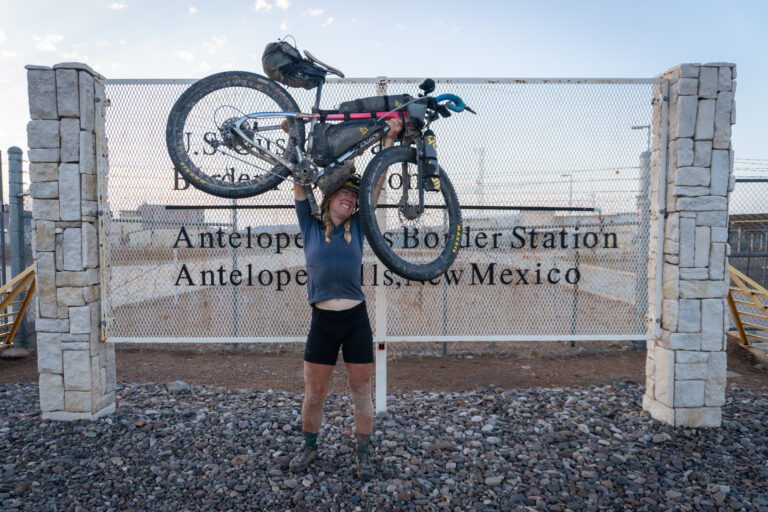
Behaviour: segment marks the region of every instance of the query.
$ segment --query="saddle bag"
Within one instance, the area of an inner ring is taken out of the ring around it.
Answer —
[[[286,41],[268,43],[262,57],[262,63],[265,74],[271,79],[291,87],[310,89],[317,87],[324,80],[326,72],[302,57],[298,50]]]
[[[375,96],[343,102],[339,105],[338,112],[343,113],[383,112],[387,112],[393,110],[402,106],[413,99],[409,94],[402,94],[400,95],[395,95]]]
[[[313,140],[312,157],[315,164],[322,167],[327,166],[355,145],[364,140],[370,135],[371,129],[376,126],[376,121],[372,119],[346,121],[337,124],[317,123],[313,130]]]

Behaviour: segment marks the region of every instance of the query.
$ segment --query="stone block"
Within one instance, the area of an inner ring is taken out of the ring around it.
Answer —
[[[680,217],[680,267],[694,267],[694,262],[695,236],[696,222],[694,218],[684,217]]]
[[[76,118],[62,118],[60,125],[60,137],[61,151],[60,156],[62,162],[78,162],[79,158],[80,121]]]
[[[31,119],[44,119],[51,120],[58,119],[58,115],[56,103],[56,87],[55,72],[51,69],[35,69],[27,71],[27,83],[29,103],[29,108]]]
[[[57,290],[57,302],[59,306],[82,306],[86,304],[84,299],[82,287],[59,287]]]
[[[81,229],[77,228],[66,228],[63,233],[63,247],[62,249],[63,263],[61,270],[83,270],[82,251],[82,240]]]
[[[36,294],[38,298],[38,313],[40,317],[47,318],[57,318],[57,310],[55,275],[54,253],[50,252],[38,252],[35,263]]]
[[[677,362],[675,370],[675,377],[676,381],[693,380],[698,380],[705,381],[707,377],[707,363],[681,363]]]
[[[69,308],[70,328],[70,334],[90,334],[92,329],[91,322],[91,305],[84,305],[86,306],[74,307]]]
[[[683,350],[692,351],[701,349],[701,333],[690,333],[672,332],[662,329],[660,345],[666,349],[671,350]]]
[[[677,332],[697,333],[701,331],[701,305],[699,300],[693,299],[685,299],[679,301],[679,311]]]
[[[81,180],[81,198],[84,200],[93,201],[97,201],[98,197],[97,192],[97,180],[95,174],[83,174],[80,176]]]
[[[90,347],[88,342],[77,342],[71,341],[73,342],[62,342],[62,350],[66,351],[67,350],[88,351]]]
[[[654,420],[669,424],[674,424],[675,413],[673,409],[657,400],[655,400],[646,392],[643,398],[643,410],[647,411]]]
[[[681,281],[679,285],[680,293],[680,298],[722,298],[727,294],[728,288],[724,281],[694,280],[688,281]]]
[[[692,63],[688,63],[679,65],[681,77],[686,78],[698,78],[699,76],[700,64]]]
[[[62,374],[62,355],[60,333],[37,332],[37,355],[38,371],[41,373],[47,372],[49,373]]]
[[[707,267],[709,262],[710,242],[710,228],[706,226],[697,226],[695,229],[695,244],[694,267]]]
[[[720,211],[713,211],[711,212],[696,212],[696,226],[723,227],[727,225],[727,216],[726,212]]]
[[[664,263],[662,267],[662,278],[663,296],[666,298],[677,298],[679,294],[679,270],[677,265],[672,265]]]
[[[55,248],[54,243],[54,222],[42,220],[34,220],[33,241],[33,247],[36,252],[47,252],[54,251]]]
[[[103,348],[103,353],[105,357],[105,368],[107,371],[107,386],[104,390],[111,393],[117,388],[116,379],[116,374],[115,353],[114,344],[108,342]]]
[[[692,408],[675,408],[675,421],[674,425],[678,427],[713,428],[717,428],[721,426],[721,409],[718,407],[696,407]]]
[[[729,150],[731,141],[731,110],[734,98],[733,93],[729,91],[719,92],[715,112],[713,143],[713,148]]]
[[[692,138],[685,137],[687,138],[680,138],[673,142],[673,146],[676,146],[677,158],[676,166],[679,167],[692,166],[694,161],[694,142]],[[674,161],[670,163],[674,165]]]
[[[732,68],[728,66],[723,66],[719,67],[718,78],[718,91],[731,91]]]
[[[98,201],[82,201],[81,205],[83,217],[96,217],[98,210]]]
[[[737,123],[736,122],[736,107],[735,98],[732,103],[731,110],[731,116],[730,121],[732,125]]]
[[[37,318],[35,325],[37,331],[40,332],[61,333],[65,333],[69,331],[69,320],[65,319],[61,319]]]
[[[725,405],[726,371],[726,352],[712,352],[708,361],[707,378],[705,384],[705,406],[720,406]]]
[[[52,199],[37,199],[33,201],[33,210],[32,212],[34,220],[58,221],[60,220],[59,207],[59,201]]]
[[[696,167],[706,168],[710,166],[712,149],[712,141],[695,141],[693,166]]]
[[[677,300],[671,299],[664,299],[662,302],[662,327],[670,331],[676,331],[677,329],[679,315],[678,310],[679,305]]]
[[[671,194],[682,197],[694,197],[705,196],[710,195],[710,188],[706,186],[685,186],[675,185],[668,188]]]
[[[722,298],[702,300],[702,351],[723,351],[725,337],[724,330],[724,320],[725,302]]]
[[[701,197],[682,197],[677,200],[677,209],[680,211],[688,210],[689,211],[727,211],[727,199],[722,196],[705,196]]]
[[[58,181],[59,177],[58,170],[58,164],[54,162],[49,162],[45,163],[30,163],[29,168],[29,175],[31,183],[42,182],[53,182]]]
[[[63,351],[64,373],[64,380],[65,390],[71,390],[90,391],[92,386],[91,379],[90,356],[88,351]]]
[[[664,257],[664,262],[669,263],[667,264],[679,265],[679,259],[678,255],[665,254]]]
[[[726,256],[725,243],[711,243],[710,247],[709,268],[709,279],[716,280],[721,280],[725,278]]]
[[[698,91],[698,80],[695,78],[681,78],[677,84],[678,90],[678,94],[683,95],[697,95]]]
[[[87,350],[90,348],[88,347],[89,335],[87,334],[78,334],[64,333],[60,336],[64,345],[73,344],[79,344],[83,343],[85,346],[81,350]]]
[[[727,189],[729,181],[730,171],[730,155],[728,150],[714,150],[712,153],[712,175],[711,188],[713,196],[725,196],[727,193]]]
[[[728,240],[728,229],[725,227],[713,227],[711,230],[711,241],[714,243],[726,243]]]
[[[665,255],[675,255],[679,254],[679,246],[678,242],[671,240],[673,239],[665,238],[664,243],[663,249]]]
[[[676,133],[672,131],[671,136],[674,138],[694,137],[696,124],[698,100],[696,96],[680,96],[676,107],[673,111],[673,115],[677,118],[677,128]]]
[[[31,149],[51,149],[60,147],[60,139],[59,135],[60,125],[59,121],[55,120],[31,120],[27,125],[27,135],[28,147]]]
[[[89,304],[96,301],[100,299],[100,285],[95,285],[93,286],[87,286],[83,288],[84,297],[86,304]]]
[[[28,156],[30,163],[42,163],[59,162],[60,156],[60,152],[59,148],[50,148],[46,149],[30,149],[28,152]]]
[[[680,269],[680,278],[686,280],[700,280],[709,278],[709,269],[705,267],[703,268],[689,267]]]
[[[84,131],[80,131],[80,172],[84,174],[96,174],[95,149],[95,141],[93,133]]]
[[[98,236],[96,226],[90,223],[83,223],[81,232],[82,231],[83,266],[87,269],[95,268],[99,266],[99,253]]]
[[[704,404],[705,381],[701,380],[675,380],[674,385],[674,407],[702,407]]]
[[[79,164],[66,163],[59,165],[59,187],[60,209],[61,220],[68,221],[80,220],[81,215],[80,204],[81,199],[80,194],[80,168]]]
[[[89,341],[90,345],[91,355],[101,354],[105,346],[101,339],[101,313],[100,302],[95,302],[90,304],[90,321],[91,329]]]
[[[59,374],[44,372],[39,374],[39,393],[41,410],[45,412],[63,410],[64,408],[64,393],[63,376]]]
[[[675,353],[677,363],[687,364],[702,363],[708,363],[710,358],[710,354],[704,352],[698,351],[686,351],[682,350]]]
[[[736,176],[732,174],[731,174],[729,178],[728,192],[733,192],[735,188],[736,178]]]
[[[60,117],[79,117],[79,85],[77,71],[70,69],[56,69],[57,108]]]
[[[654,363],[656,371],[654,377],[656,393],[654,399],[668,406],[672,406],[674,398],[674,352],[661,347],[657,345],[654,351]]]
[[[49,182],[38,182],[30,184],[29,189],[30,196],[34,199],[58,199],[58,182],[54,181]]]
[[[699,74],[699,90],[698,95],[703,98],[716,98],[718,87],[718,79],[719,69],[716,67],[701,67]]]
[[[694,140],[712,140],[714,135],[714,125],[716,101],[712,99],[706,99],[698,101],[698,110],[696,118],[695,133]]]
[[[87,131],[94,131],[94,80],[92,75],[87,72],[81,71],[78,73],[79,79],[79,89],[80,115],[81,129]]]
[[[65,388],[65,410],[69,412],[90,412],[92,409],[92,396],[90,391],[71,391]],[[67,352],[71,354],[75,352]],[[65,378],[65,384],[66,382],[66,376]]]
[[[61,271],[56,273],[56,286],[90,286],[100,282],[100,278],[98,269],[87,269],[83,271]]]

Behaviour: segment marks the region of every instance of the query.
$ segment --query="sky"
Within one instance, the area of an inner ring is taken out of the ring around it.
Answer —
[[[0,0],[0,148],[4,173],[7,168],[6,151],[14,145],[26,150],[26,125],[29,120],[25,64],[51,65],[70,61],[84,62],[108,78],[197,78],[226,69],[242,69],[261,73],[261,54],[266,44],[290,33],[302,49],[309,49],[320,59],[344,71],[348,77],[513,77],[522,78],[571,77],[649,78],[683,62],[732,62],[738,65],[737,120],[732,136],[738,167],[768,167],[767,131],[768,105],[763,89],[768,82],[766,61],[768,1],[649,1],[639,2],[595,1],[472,1],[415,2],[395,0],[376,2],[273,0],[67,0]]]

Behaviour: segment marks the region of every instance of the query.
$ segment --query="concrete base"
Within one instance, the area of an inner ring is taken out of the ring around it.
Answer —
[[[114,403],[94,413],[88,413],[59,411],[42,412],[42,419],[65,421],[82,420],[88,420],[92,421],[114,413],[116,409],[116,404]]]
[[[648,412],[653,419],[678,427],[703,428],[716,427],[720,427],[722,423],[721,407],[683,407],[671,408],[647,395],[643,396],[643,409]]]

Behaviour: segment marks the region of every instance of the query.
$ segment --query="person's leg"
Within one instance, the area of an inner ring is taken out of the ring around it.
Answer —
[[[373,370],[373,363],[366,363],[362,364],[352,363],[345,363],[348,373],[350,390],[353,398],[354,408],[354,418],[356,434],[361,435],[367,435],[370,439],[374,418],[374,410],[371,392],[371,378]]]
[[[324,400],[328,391],[330,379],[334,366],[327,364],[321,364],[304,361],[305,396],[302,408],[302,424],[304,440],[304,446],[301,452],[292,459],[289,465],[290,470],[297,473],[305,471],[317,455],[317,438],[322,422]]]
[[[303,431],[308,432],[315,433],[319,432],[321,426],[323,414],[323,406],[329,387],[330,379],[334,366],[325,364],[321,364],[304,361],[304,369],[305,395],[302,408],[302,417]]]
[[[369,459],[371,434],[374,420],[374,409],[371,394],[371,387],[370,382],[373,369],[373,363],[346,363],[349,377],[349,382],[354,404],[354,418],[356,434],[356,460],[358,477],[363,481],[367,481],[374,477],[375,473],[374,468]]]

